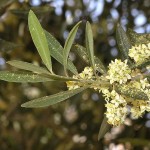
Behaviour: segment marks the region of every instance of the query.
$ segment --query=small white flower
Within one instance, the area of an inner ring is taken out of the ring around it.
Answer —
[[[83,79],[88,80],[86,79],[90,80],[94,80],[92,79],[95,78],[93,71],[94,70],[90,67],[85,67],[83,71],[77,75],[73,75],[73,78],[76,79]],[[79,88],[84,86],[86,85],[82,82],[74,81],[67,81],[66,84],[67,84],[67,88],[70,90]]]
[[[131,49],[129,49],[129,54],[128,55],[138,64],[142,64],[144,62],[148,61],[150,57],[150,43],[148,44],[142,44],[136,45],[131,47]]]
[[[115,61],[111,61],[111,63],[109,65],[108,76],[105,77],[108,79],[109,79],[111,84],[115,82],[117,82],[121,84],[126,83],[128,79],[131,79],[131,75],[129,74],[131,74],[131,70],[128,66],[127,64],[127,60],[126,59],[123,63],[121,60],[115,59]]]
[[[114,125],[114,126],[118,126],[122,124],[123,123],[124,123],[127,113],[127,108],[125,107],[119,107],[111,103],[108,103],[105,105],[107,109],[106,113],[105,113],[108,120],[108,123]]]

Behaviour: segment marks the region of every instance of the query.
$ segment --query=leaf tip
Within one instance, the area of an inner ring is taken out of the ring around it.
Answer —
[[[21,104],[21,107],[26,108],[34,108],[32,107],[27,103],[29,102],[24,102],[26,103]]]
[[[10,61],[5,62],[8,64],[10,64]]]
[[[34,13],[30,8],[29,13],[30,14]]]
[[[24,103],[20,105],[22,106],[20,107],[26,107],[26,103]]]

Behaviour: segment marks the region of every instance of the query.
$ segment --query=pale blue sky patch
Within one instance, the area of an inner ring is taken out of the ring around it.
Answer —
[[[64,5],[64,1],[62,0],[56,0],[52,2],[51,5],[51,6],[55,8],[55,11],[56,15],[60,16],[62,13],[62,8]]]
[[[65,13],[66,21],[68,25],[69,23],[69,25],[73,23],[73,18],[72,14],[70,10],[67,10]]]
[[[69,31],[65,30],[63,33],[64,40],[65,38],[66,40],[69,34]]]
[[[32,6],[37,6],[41,5],[41,0],[31,0],[30,3]]]
[[[150,24],[147,24],[146,27],[146,32],[149,33],[150,33]]]
[[[116,42],[114,38],[112,37],[111,36],[108,40],[109,45],[113,47],[116,45]]]
[[[145,31],[144,27],[136,27],[135,25],[134,30],[135,32],[140,33],[145,33]]]
[[[74,0],[67,0],[66,2],[68,6],[72,6],[72,8],[75,4]]]
[[[135,17],[136,16],[139,14],[139,10],[138,10],[134,8],[135,9],[131,9],[131,15]]]
[[[110,49],[112,50],[110,52],[113,57],[116,57],[118,55],[118,51],[115,47]]]
[[[117,10],[113,8],[110,10],[110,11],[112,18],[116,20],[119,18],[119,14]]]
[[[93,101],[98,101],[99,99],[99,95],[97,93],[93,93],[92,96],[91,96]]]
[[[91,13],[91,16],[92,20],[96,20],[95,21],[99,18],[97,17],[102,14],[104,7],[104,0],[98,0],[100,1],[92,2],[92,0],[90,4],[91,6],[91,11],[93,6],[94,11]]]
[[[115,8],[119,6],[121,2],[121,0],[115,0],[113,4],[113,8],[114,6]]]
[[[82,13],[83,12],[79,9],[75,10],[75,15],[77,18],[81,17]]]
[[[146,120],[145,126],[148,128],[150,128],[150,120],[148,120],[147,122]]]
[[[0,65],[5,65],[6,62],[4,58],[0,57]]]
[[[144,14],[142,13],[140,14],[139,14],[135,17],[134,22],[136,26],[140,26],[144,25],[147,21],[147,20]]]

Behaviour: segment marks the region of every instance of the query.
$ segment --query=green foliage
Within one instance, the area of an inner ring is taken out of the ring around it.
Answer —
[[[36,107],[37,108],[42,107],[46,107],[57,103],[65,100],[83,91],[84,90],[86,89],[84,88],[79,88],[77,89],[68,91],[64,91],[50,96],[47,96],[33,100],[32,100],[21,105],[23,107],[32,108]]]
[[[149,100],[148,96],[143,92],[141,90],[134,88],[132,88],[127,86],[125,87],[117,85],[116,87],[116,91],[121,94],[134,99],[143,100]]]
[[[132,45],[138,45],[139,43],[148,44],[150,40],[150,34],[144,33],[145,34],[137,33],[131,29],[129,29],[128,28],[127,33]]]
[[[100,127],[98,136],[98,140],[101,140],[107,132],[111,129],[111,125],[107,123],[107,119],[105,115],[104,117]]]
[[[8,61],[7,63],[11,65],[12,66],[13,66],[19,69],[30,71],[35,73],[40,74],[39,77],[42,76],[40,77],[44,76],[53,80],[66,81],[75,81],[78,79],[73,79],[71,78],[58,75],[52,74],[46,69],[45,68],[34,65],[34,64],[21,61],[14,60],[12,61]]]
[[[37,18],[33,12],[34,11],[30,10],[28,19],[29,29],[34,43],[38,51],[40,56],[42,57],[40,58],[44,61],[43,62],[51,73],[52,73],[52,67],[50,53],[48,46],[47,40],[45,34],[45,33],[39,22]]]
[[[37,74],[28,72],[18,71],[0,71],[0,79],[5,81],[14,82],[40,82],[55,81],[51,79]]]
[[[78,44],[77,44],[73,46],[74,53],[75,51],[79,56],[86,64],[90,65],[90,63],[87,52],[86,48]],[[96,64],[96,70],[101,73],[103,74],[106,73],[106,69],[104,65],[100,59],[98,57],[94,56],[95,66]]]
[[[86,39],[85,40],[86,44],[86,48],[89,60],[90,63],[94,71],[95,72],[96,72],[94,58],[94,50],[93,39],[93,35],[90,23],[88,21],[86,24],[86,33],[85,37]]]
[[[69,53],[71,49],[75,36],[77,32],[78,28],[81,23],[82,22],[78,22],[70,32],[66,40],[64,47],[63,53],[64,65],[64,69],[67,76],[67,69],[66,71],[67,67]]]
[[[22,107],[35,108],[42,107],[46,107],[57,103],[65,100],[79,93],[88,88],[91,88],[99,92],[102,92],[105,97],[105,100],[110,104],[108,110],[109,117],[113,114],[109,114],[112,109],[114,114],[116,113],[112,108],[117,109],[110,99],[117,101],[115,96],[119,96],[123,99],[125,97],[136,100],[140,100],[144,101],[149,99],[148,94],[142,91],[146,88],[148,83],[142,80],[145,85],[142,85],[142,90],[136,89],[137,88],[128,87],[128,82],[130,83],[132,80],[139,81],[139,79],[137,79],[130,73],[135,73],[137,68],[143,69],[150,64],[145,62],[140,66],[138,66],[133,62],[129,56],[129,50],[135,43],[143,41],[145,35],[141,36],[131,31],[127,34],[120,25],[117,26],[116,37],[119,49],[123,56],[123,60],[127,60],[127,61],[123,62],[119,60],[109,65],[109,72],[105,67],[102,62],[99,58],[94,56],[93,34],[91,26],[89,22],[86,23],[85,36],[86,48],[80,45],[76,44],[73,48],[78,54],[90,67],[91,64],[92,68],[87,66],[82,73],[78,74],[77,69],[68,57],[76,35],[78,29],[81,22],[77,23],[70,32],[66,40],[65,44],[63,48],[57,40],[49,33],[43,29],[34,12],[30,10],[28,18],[28,23],[31,36],[34,43],[41,58],[47,69],[37,66],[33,64],[21,61],[14,60],[7,63],[21,70],[27,70],[25,71],[0,71],[0,79],[5,81],[14,82],[38,82],[57,81],[66,82],[69,90],[65,91],[52,95],[32,100],[21,105]],[[52,68],[51,56],[63,65],[65,74],[68,76],[67,70],[71,71],[74,75],[73,77],[69,77],[57,75],[53,73]],[[98,137],[99,141],[111,127],[111,125],[107,123],[109,118],[106,115],[103,120],[100,129]],[[116,80],[109,79],[123,68],[124,74],[120,76]],[[112,125],[118,125],[122,124],[117,120],[114,119]],[[144,78],[143,72],[140,72],[140,79]],[[127,87],[123,89],[123,85],[127,85]],[[133,40],[131,40],[131,35],[133,35]],[[99,71],[103,75],[99,76]],[[139,86],[141,86],[141,82],[138,82]],[[119,108],[120,104],[116,102]],[[129,63],[129,69],[127,68]],[[115,91],[117,93],[112,93]],[[119,124],[114,124],[117,122]],[[140,36],[140,40],[138,39]],[[128,60],[128,64],[126,63]]]
[[[9,61],[6,63],[10,64],[10,65],[15,67],[21,69],[33,72],[40,74],[50,74],[49,71],[44,68],[37,66],[31,63],[23,62],[24,61],[12,60],[14,61]]]
[[[126,33],[123,28],[122,28],[120,24],[117,25],[116,34],[116,39],[118,46],[119,49],[122,56],[123,60],[127,59],[130,66],[130,67],[134,65],[133,64],[128,55],[129,50],[131,47],[132,46],[130,41]]]
[[[60,44],[55,38],[55,37],[52,36],[49,32],[45,31],[46,36],[48,43],[49,49],[52,57],[56,59],[57,61],[63,65],[64,64],[63,57],[63,48]],[[74,74],[78,74],[76,67],[74,65],[68,57],[67,68],[69,70]]]

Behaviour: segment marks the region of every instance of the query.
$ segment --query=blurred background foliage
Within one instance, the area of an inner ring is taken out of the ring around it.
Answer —
[[[108,132],[102,140],[98,142],[97,138],[100,125],[102,121],[104,110],[105,112],[103,97],[94,91],[88,90],[77,95],[70,99],[63,102],[47,108],[37,109],[29,109],[21,108],[20,104],[37,97],[53,94],[66,89],[66,85],[64,83],[50,82],[47,83],[25,84],[8,83],[0,80],[0,149],[3,150],[49,150],[99,150],[103,149],[116,150],[132,149],[139,150],[150,150],[150,113],[145,114],[145,116],[137,120],[131,120],[130,115],[126,120],[125,125],[113,128]],[[119,56],[115,38],[115,31],[118,21],[125,29],[130,28],[139,33],[150,33],[150,0],[80,0],[9,0],[0,0],[0,70],[14,69],[5,63],[10,60],[20,60],[42,65],[41,60],[34,46],[28,29],[27,20],[28,11],[32,9],[39,18],[41,23],[44,28],[55,36],[63,46],[66,38],[70,30],[78,21],[82,20],[83,24],[78,31],[75,42],[84,45],[85,22],[87,20],[91,22],[93,31],[95,48],[95,55],[99,57],[104,63],[107,66],[109,62]],[[70,57],[77,67],[79,72],[86,66],[79,58],[75,52],[71,52]],[[63,74],[63,67],[57,62],[53,60],[54,71],[58,74]]]

